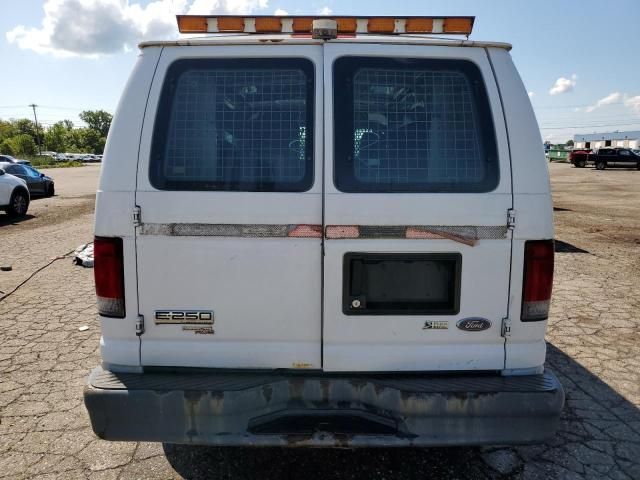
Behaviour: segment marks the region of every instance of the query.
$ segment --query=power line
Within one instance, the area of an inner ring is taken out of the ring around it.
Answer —
[[[596,124],[605,123],[618,123],[625,122],[629,123],[640,122],[640,118],[634,117],[613,117],[609,118],[587,118],[589,119],[581,118],[557,118],[545,120],[540,120],[540,122],[546,125],[550,125],[554,124],[559,125],[564,125],[568,123],[576,123],[582,125]]]
[[[636,114],[628,113],[606,114],[590,114],[579,113],[561,112],[563,113],[558,112],[553,114],[553,116],[550,114],[540,115],[541,117],[543,116],[547,118],[569,118],[574,117],[579,118],[583,118],[590,121],[593,121],[601,119],[608,119],[615,118],[627,120],[633,120],[637,119],[640,120],[640,115]]]
[[[618,123],[614,124],[586,125],[574,125],[564,126],[540,127],[541,130],[564,129],[591,128],[601,128],[608,127],[625,126],[640,125],[640,122],[635,122],[633,123]]]
[[[532,107],[535,109],[555,109],[576,108],[580,108],[596,106],[595,104],[576,104],[574,105],[542,105]],[[611,105],[620,105],[624,104],[624,101],[620,101],[618,102],[614,102],[605,104],[600,107]]]
[[[52,106],[41,106],[41,108],[57,110],[64,110],[77,111],[81,111],[88,110],[88,108],[84,107],[83,108],[75,107]]]
[[[580,127],[584,128],[589,127],[620,126],[640,124],[640,121],[633,121],[629,122],[620,120],[621,121],[614,121],[609,122],[603,121],[599,122],[579,123],[573,124],[570,126]],[[550,123],[540,122],[539,124],[545,127],[565,127],[572,122],[554,122]]]
[[[91,110],[91,108],[85,107],[74,107],[60,106],[42,105],[38,105],[38,108],[42,109],[78,111]],[[0,109],[26,109],[30,108],[30,105],[0,105]],[[112,110],[103,108],[99,108],[99,110],[104,110],[112,114]]]

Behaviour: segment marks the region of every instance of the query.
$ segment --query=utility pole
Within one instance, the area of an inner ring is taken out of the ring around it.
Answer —
[[[35,104],[31,104],[28,106],[32,107],[34,115],[36,130],[36,136],[38,147],[38,152],[40,156],[42,152],[41,149],[41,143],[40,139],[39,128],[37,119],[36,110],[37,105]]]

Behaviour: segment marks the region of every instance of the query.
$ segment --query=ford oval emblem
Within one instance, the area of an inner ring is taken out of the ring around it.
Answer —
[[[471,332],[480,331],[488,330],[491,326],[491,321],[487,319],[478,317],[470,317],[459,320],[456,325],[460,329],[464,331],[473,331]]]

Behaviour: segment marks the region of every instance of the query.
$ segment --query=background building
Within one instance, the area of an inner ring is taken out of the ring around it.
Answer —
[[[585,134],[580,134],[574,135],[574,149],[584,148],[593,149],[604,147],[620,147],[636,149],[640,148],[640,131],[628,131],[626,132],[616,132]]]

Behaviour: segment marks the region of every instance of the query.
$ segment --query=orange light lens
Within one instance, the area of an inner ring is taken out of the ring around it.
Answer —
[[[282,32],[282,24],[280,18],[274,17],[256,17],[255,22],[255,28],[256,32],[264,33],[275,32]]]
[[[406,20],[405,29],[406,33],[431,33],[433,30],[433,19],[429,18],[410,18]]]
[[[222,32],[244,32],[244,19],[241,17],[217,17],[218,30]]]
[[[472,20],[469,18],[445,18],[444,23],[443,29],[444,33],[466,34],[470,34],[472,29]]]
[[[337,29],[339,33],[355,33],[357,28],[357,22],[355,18],[336,18],[337,24]]]
[[[360,29],[364,29],[362,23],[366,22],[366,31],[370,33],[386,35],[397,33],[401,34],[434,33],[434,22],[437,33],[442,33],[456,35],[470,35],[473,27],[475,17],[405,17],[401,18],[389,17],[341,17],[321,16],[317,17],[275,16],[254,17],[228,16],[178,15],[177,20],[180,33],[206,33],[210,32],[231,33],[281,33],[284,27],[288,33],[299,34],[311,34],[313,27],[313,21],[317,18],[332,19],[336,21],[338,33],[344,35],[354,34],[358,33],[358,21],[362,21]],[[287,19],[284,25],[282,18]]]
[[[395,20],[392,18],[372,18],[368,20],[368,26],[367,28],[369,33],[394,33],[395,29]]]
[[[312,26],[313,18],[309,17],[299,17],[293,19],[293,24],[292,28],[294,33],[310,33],[312,30]]]
[[[208,31],[208,24],[207,17],[201,16],[178,16],[178,22],[179,32],[184,33],[200,33]]]

